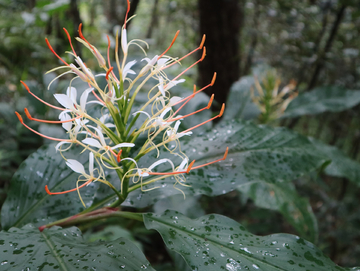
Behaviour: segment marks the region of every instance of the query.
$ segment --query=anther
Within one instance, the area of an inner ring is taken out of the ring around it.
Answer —
[[[107,81],[108,80],[110,79],[108,78],[110,73],[112,72],[113,68],[114,67],[110,67],[107,72],[105,77]]]
[[[203,49],[202,48],[205,42],[206,37],[205,33],[202,38],[202,40],[200,44],[199,49]]]

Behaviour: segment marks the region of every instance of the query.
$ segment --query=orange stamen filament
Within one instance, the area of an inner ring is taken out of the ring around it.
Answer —
[[[67,193],[77,191],[81,188],[87,185],[92,182],[92,178],[91,180],[89,180],[83,184],[76,188],[61,192],[50,192],[47,185],[46,184],[45,189],[47,193],[47,194],[52,195],[66,194]]]
[[[201,165],[191,168],[193,169],[197,169],[211,164],[216,163],[220,161],[221,161],[225,160],[228,154],[228,147],[227,147],[223,157],[214,161]]]
[[[49,48],[54,55],[63,62],[66,66],[71,66],[61,58],[54,50],[50,44],[47,38],[45,38],[45,40]]]
[[[58,107],[57,107],[46,102],[41,99],[31,92],[29,88],[24,82],[20,80],[20,81],[24,86],[28,92],[38,100],[48,106],[55,109],[63,111],[66,110],[66,109]]]
[[[186,69],[174,78],[173,80],[175,80],[179,78],[181,76],[186,72],[189,70],[204,59],[206,54],[206,47],[203,47],[203,53],[201,58],[197,61],[191,65]],[[165,87],[166,89],[166,86]]]
[[[80,23],[79,26],[78,30],[80,38],[84,40],[93,51],[96,52],[92,45],[86,40],[82,33],[81,27],[82,29],[82,23]]]
[[[44,123],[52,123],[56,124],[65,123],[71,122],[76,120],[74,119],[78,119],[82,117],[81,116],[77,116],[77,117],[67,120],[61,121],[55,121],[45,120],[34,118],[30,115],[30,113],[27,108],[24,108],[24,111],[27,117],[31,120]]]
[[[92,92],[93,94],[97,99],[99,101],[103,104],[105,105],[105,102],[96,94],[94,90]]]
[[[166,66],[160,69],[162,70],[167,68],[177,63],[178,63],[187,57],[191,55],[197,51],[203,48],[204,43],[205,41],[205,37],[206,37],[204,34],[200,45],[200,46],[189,53],[185,55],[179,59],[178,59],[174,62],[173,62]]]
[[[186,130],[180,133],[185,133],[190,131],[207,123],[213,120],[222,116],[225,108],[225,104],[223,104],[220,112],[218,115],[208,120],[201,123]]]
[[[189,165],[187,169],[188,170],[182,171],[166,172],[146,172],[150,175],[175,175],[180,174],[189,173],[192,168],[192,167],[195,162],[195,160],[193,160]]]
[[[64,28],[63,29],[65,32],[68,38],[70,45],[75,56],[77,57],[77,55],[74,49],[72,44],[70,35],[67,30],[68,29]]]
[[[110,67],[107,72],[105,77],[107,81],[108,79],[109,81],[109,74],[112,72],[113,68],[114,67]]]
[[[124,21],[124,25],[123,28],[126,29],[126,25],[128,14],[130,10],[130,4],[129,0],[127,0],[127,6],[128,4],[127,10]]]
[[[72,142],[72,140],[68,139],[69,140],[63,139],[62,139],[51,137],[44,135],[37,131],[31,128],[25,124],[21,116],[18,112],[15,111],[15,113],[17,116],[22,125],[23,125],[28,129],[34,133],[37,134],[42,137],[55,141],[59,141]]]
[[[207,106],[203,108],[186,115],[173,119],[172,117],[174,116],[176,112],[173,115],[168,121],[167,119],[167,122],[171,122],[185,118],[198,113],[202,111],[210,108],[214,98],[214,94],[212,94],[212,95],[209,102]],[[188,99],[182,106],[186,104],[187,102],[191,100],[192,99]]]
[[[175,35],[169,47],[157,58],[159,60],[164,54],[165,56],[165,54],[173,45],[177,38],[179,34],[180,30],[178,30]]]

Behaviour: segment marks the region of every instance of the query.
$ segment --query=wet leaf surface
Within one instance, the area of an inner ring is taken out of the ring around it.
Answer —
[[[307,138],[284,128],[273,128],[265,126],[258,126],[250,122],[238,121],[232,121],[215,127],[211,132],[202,133],[189,139],[185,138],[182,143],[182,151],[189,157],[190,161],[196,160],[195,166],[210,162],[223,157],[226,147],[229,147],[229,153],[226,160],[192,171],[186,175],[186,186],[177,185],[176,187],[182,190],[186,196],[201,194],[212,196],[224,194],[235,189],[240,185],[248,183],[261,181],[269,183],[279,183],[292,180],[301,175],[315,170],[326,162],[326,158],[318,152]],[[124,204],[137,207],[143,207],[151,204],[163,197],[182,193],[173,187],[177,180],[169,177],[150,186],[144,186],[144,192],[139,190],[131,193]],[[147,167],[157,160],[164,157],[155,158],[157,153],[147,156],[140,160],[140,167]],[[172,159],[177,166],[182,160],[176,160],[175,155],[166,157]],[[170,169],[163,167],[159,167],[159,171],[169,171]],[[147,190],[156,187],[158,189]]]
[[[301,94],[291,102],[285,111],[283,117],[295,117],[305,115],[313,115],[328,111],[333,112],[339,112],[352,107],[360,103],[360,90],[349,90],[336,86],[328,86],[326,87],[320,87],[308,92]]]
[[[360,163],[352,159],[347,156],[340,150],[337,147],[328,145],[316,139],[310,138],[310,139],[319,151],[323,152],[332,162],[326,167],[324,171],[327,175],[339,177],[345,177],[360,186]]]
[[[171,211],[167,211],[162,215],[158,215],[150,213],[144,215],[145,226],[149,229],[156,229],[161,235],[168,248],[177,252],[183,256],[192,270],[217,271],[222,270],[235,271],[239,270],[288,271],[292,270],[331,271],[360,270],[359,268],[350,269],[337,266],[318,249],[312,244],[297,236],[286,234],[275,234],[262,237],[251,234],[240,224],[235,221],[223,216],[214,214],[208,215],[192,220],[177,212]]]
[[[154,270],[139,249],[132,243],[126,239],[122,238],[109,242],[98,242],[88,243],[83,240],[80,230],[75,227],[64,229],[57,227],[46,229],[42,232],[30,225],[27,225],[20,229],[16,228],[11,228],[8,232],[0,231],[0,252],[1,256],[0,265],[0,270],[95,270]]]
[[[28,223],[38,226],[45,224],[50,221],[54,221],[61,218],[76,214],[84,209],[77,192],[60,195],[48,195],[44,189],[47,184],[50,190],[55,192],[68,190],[76,187],[76,182],[79,176],[67,167],[64,160],[59,153],[56,152],[53,144],[41,148],[26,159],[12,178],[7,198],[1,210],[1,222],[4,229],[12,227],[20,227]],[[81,189],[81,196],[86,204],[92,204],[98,184],[94,183]],[[66,157],[76,159],[83,163],[87,171],[88,154],[79,155],[80,151],[77,149],[66,153]]]
[[[288,222],[296,229],[300,236],[309,241],[316,243],[318,236],[318,227],[316,218],[308,199],[299,196],[296,191],[292,183],[283,183],[273,184],[260,182],[258,183],[252,183],[244,185],[238,187],[238,190],[251,198],[256,206],[277,211],[281,213]]]

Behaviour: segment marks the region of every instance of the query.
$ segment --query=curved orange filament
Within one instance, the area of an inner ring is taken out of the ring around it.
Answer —
[[[107,81],[108,79],[109,81],[109,74],[112,72],[113,68],[114,67],[110,67],[107,72],[105,77]]]
[[[68,29],[64,28],[63,29],[65,32],[68,38],[70,45],[75,56],[77,57],[77,55],[74,49],[72,44],[70,35],[67,30]]]
[[[179,34],[180,30],[178,30],[175,35],[169,47],[157,58],[159,60],[164,54],[165,56],[165,54],[173,45],[177,38]]]
[[[222,107],[220,113],[216,116],[208,120],[203,122],[188,129],[180,133],[185,133],[190,131],[203,125],[213,120],[222,116],[225,108],[225,104],[223,102]]]
[[[105,102],[96,94],[94,90],[92,90],[93,95],[97,98],[97,100],[101,102],[101,103],[105,105]]]
[[[45,40],[49,48],[54,55],[63,62],[66,66],[71,66],[61,58],[54,50],[50,44],[50,43],[46,37]]]
[[[178,75],[173,79],[171,80],[175,80],[177,79],[181,76],[186,72],[189,70],[204,59],[206,55],[206,47],[203,47],[203,52],[201,58],[197,61],[191,65],[186,69]],[[165,87],[166,89],[166,86]]]
[[[122,149],[118,152],[117,157],[117,162],[119,163],[121,160]]]
[[[202,111],[210,108],[214,98],[214,94],[212,94],[212,95],[207,106],[203,108],[186,115],[173,119],[173,116],[178,112],[176,111],[171,118],[166,121],[167,122],[171,122],[185,118],[198,113]],[[187,103],[187,102],[191,100],[192,99],[188,99],[179,109]]]
[[[74,119],[78,119],[82,117],[80,116],[67,120],[61,121],[55,121],[45,120],[34,118],[30,115],[30,113],[27,108],[24,108],[24,111],[27,117],[31,120],[44,123],[54,123],[52,124],[66,123],[71,122],[76,120]]]
[[[47,193],[47,194],[52,195],[66,194],[67,193],[76,191],[83,187],[92,182],[92,178],[91,180],[89,180],[83,184],[76,188],[61,192],[50,192],[50,190],[49,190],[47,185],[45,185],[45,189]]]
[[[187,170],[182,171],[166,172],[146,172],[150,175],[174,175],[187,173],[187,174],[189,173],[191,169],[193,169],[192,167],[195,162],[195,160],[193,160],[189,165],[187,169]]]
[[[91,44],[86,40],[82,33],[81,27],[82,29],[82,23],[80,23],[79,26],[78,30],[80,38],[84,40],[93,51],[95,52],[95,50]]]
[[[109,67],[109,69],[113,67],[111,67],[110,56],[110,48],[111,44],[109,36],[107,35],[108,44],[107,51],[107,59]],[[116,77],[113,71],[113,69],[111,72],[116,82],[119,83],[119,81]]]
[[[202,88],[197,91],[196,90],[196,86],[194,86],[194,93],[173,104],[171,105],[173,106],[183,102],[189,99],[191,99],[198,93],[204,90],[209,87],[213,86],[215,82],[217,73],[215,72],[213,77],[211,83],[206,86]],[[178,109],[177,111],[179,111]]]
[[[31,131],[36,134],[37,134],[42,137],[55,141],[59,141],[72,142],[72,140],[68,139],[69,140],[63,139],[62,139],[51,137],[44,135],[37,131],[31,128],[25,124],[21,116],[18,112],[15,111],[15,113],[17,116],[22,125],[24,126]]]
[[[38,100],[44,104],[55,109],[63,111],[66,110],[66,109],[55,106],[48,103],[44,101],[31,92],[29,88],[24,82],[20,80],[20,81],[24,86],[29,93]]]
[[[124,25],[123,28],[126,29],[126,25],[128,14],[130,10],[130,2],[131,1],[127,0],[127,6],[128,4],[127,10],[124,21]]]
[[[187,57],[191,55],[197,51],[203,48],[203,46],[205,42],[205,38],[206,38],[205,34],[204,34],[201,42],[198,48],[195,49],[189,53],[180,58],[176,61],[173,62],[166,66],[160,69],[162,70],[167,68],[177,63],[178,63]]]
[[[226,159],[228,154],[228,147],[227,147],[223,157],[214,161],[201,165],[194,167],[191,169],[196,169],[212,164],[217,162],[222,161]]]

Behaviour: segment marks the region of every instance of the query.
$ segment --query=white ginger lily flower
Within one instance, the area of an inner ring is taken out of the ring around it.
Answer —
[[[93,101],[87,102],[88,96],[91,91],[93,91],[93,88],[89,88],[85,90],[82,94],[80,98],[80,105],[78,104],[76,100],[77,96],[77,93],[75,88],[72,87],[67,89],[67,94],[54,94],[55,99],[65,108],[69,110],[65,110],[60,114],[59,118],[62,119],[61,115],[68,112],[72,112],[76,113],[80,115],[84,113],[85,113],[85,109],[87,104],[92,103],[100,103],[97,101]]]
[[[64,123],[63,125],[64,129],[69,133],[69,138],[75,141],[79,133],[86,134],[89,132],[83,131],[79,132],[81,128],[84,128],[89,121],[85,119],[84,120],[80,119],[75,119],[74,122],[72,122]],[[66,141],[64,140],[65,141],[60,141],[55,147],[56,151],[58,151],[62,145],[66,144],[70,144],[70,146],[73,142]],[[68,125],[67,125],[64,127],[64,124],[71,124],[70,125],[70,129]],[[67,114],[66,113],[65,118],[67,118],[66,116],[71,117]],[[74,123],[75,125],[71,130],[71,128]]]
[[[97,140],[93,138],[87,138],[81,141],[83,142],[83,143],[99,149],[100,150],[108,150],[109,148],[112,150],[124,147],[133,147],[136,145],[133,143],[121,143],[116,145],[112,147],[110,147],[107,145],[104,137],[102,131],[94,127],[99,137],[99,140]]]
[[[137,74],[130,68],[138,61],[134,60],[129,62],[128,62],[125,66],[122,71],[122,80],[125,81],[127,74]]]
[[[175,140],[173,139],[178,139],[186,135],[191,135],[192,133],[191,131],[183,133],[182,132],[178,133],[177,132],[181,122],[180,120],[177,120],[175,124],[174,128],[169,128],[166,132],[169,138],[170,139]]]
[[[79,161],[72,159],[67,159],[66,164],[69,167],[75,172],[81,174],[87,179],[93,179],[94,177],[94,156],[92,152],[90,152],[89,155],[89,174],[86,173],[85,170],[84,166]]]
[[[168,162],[172,167],[173,172],[174,170],[174,165],[172,161],[168,159],[164,158],[165,159],[161,159],[153,163],[149,168],[143,169],[138,169],[137,172],[140,177],[146,177],[150,175],[149,172],[151,172],[153,168],[154,168],[159,165]]]

